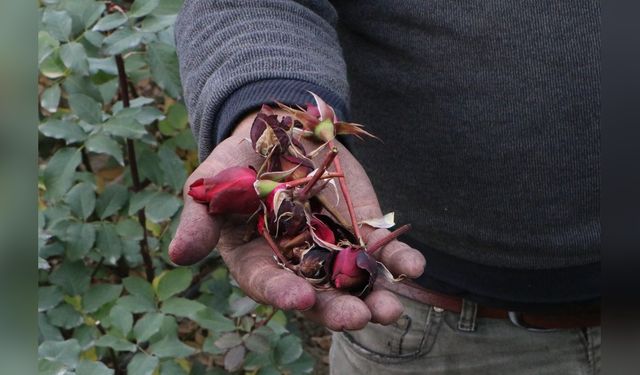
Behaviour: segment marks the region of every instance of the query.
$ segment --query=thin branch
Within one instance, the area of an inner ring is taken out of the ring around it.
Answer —
[[[381,248],[385,246],[398,237],[403,234],[408,232],[411,228],[411,224],[406,224],[390,233],[384,237],[366,247],[367,253],[372,254]]]
[[[281,252],[277,245],[274,241],[270,234],[265,229],[263,232],[263,236],[272,250],[273,252],[278,258],[287,268],[292,269],[294,268],[291,264]]]
[[[330,151],[326,156],[321,165],[316,172],[312,177],[310,181],[308,182],[300,193],[299,198],[302,201],[307,201],[309,193],[311,189],[319,180],[324,174],[327,169],[336,157],[338,152],[337,148],[333,147]]]
[[[154,273],[152,260],[150,254],[146,226],[146,216],[144,207],[137,211],[138,220],[143,229],[143,237],[140,241],[141,250],[147,281],[152,282],[155,276]],[[121,54],[117,54],[115,57],[118,73],[120,94],[124,108],[129,108],[130,104],[128,86],[128,79],[126,73],[123,59]],[[127,149],[127,157],[128,159],[135,192],[139,192],[142,188],[139,175],[134,142],[130,139],[126,139]]]
[[[337,173],[344,176],[338,179],[348,210],[350,218],[352,225],[353,232],[355,236],[359,242],[361,246],[365,246],[359,229],[355,212],[351,198],[350,193],[348,189],[339,157],[336,157],[334,161],[335,168]],[[336,148],[333,140],[329,141],[329,147]]]

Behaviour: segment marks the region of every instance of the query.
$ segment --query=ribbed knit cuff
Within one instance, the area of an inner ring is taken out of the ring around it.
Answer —
[[[270,79],[250,83],[237,90],[226,99],[216,117],[216,143],[220,142],[229,136],[239,121],[250,112],[257,110],[264,104],[274,105],[276,100],[288,105],[299,105],[303,106],[307,103],[314,103],[313,97],[307,91],[314,92],[334,108],[339,119],[348,121],[348,112],[345,102],[337,95],[328,89],[306,81],[287,79]]]

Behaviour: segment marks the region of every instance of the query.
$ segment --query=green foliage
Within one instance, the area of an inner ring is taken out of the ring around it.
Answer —
[[[285,314],[255,303],[235,286],[219,257],[214,254],[199,265],[189,268],[177,268],[168,262],[167,249],[182,207],[181,192],[185,180],[197,164],[197,152],[188,125],[188,117],[182,98],[177,59],[173,42],[173,25],[183,0],[145,0],[105,2],[96,0],[41,0],[38,40],[38,58],[40,74],[40,144],[38,265],[39,273],[38,313],[39,335],[39,374],[223,374],[228,373],[265,374],[310,374],[315,362],[302,349],[301,340],[289,331]],[[122,59],[131,100],[128,108],[119,93],[119,77],[116,55]],[[132,161],[138,169],[137,176],[132,171]],[[147,219],[140,223],[140,214]]]

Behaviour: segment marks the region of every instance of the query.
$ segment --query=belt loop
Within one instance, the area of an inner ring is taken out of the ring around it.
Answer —
[[[477,303],[463,299],[462,304],[460,315],[458,323],[458,330],[468,332],[474,332],[476,329]]]

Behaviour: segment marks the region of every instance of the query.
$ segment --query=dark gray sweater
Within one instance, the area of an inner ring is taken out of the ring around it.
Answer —
[[[548,303],[587,300],[598,296],[600,248],[599,198],[600,33],[600,3],[591,0],[519,1],[508,0],[300,1],[236,1],[187,0],[175,28],[184,92],[201,157],[205,158],[218,141],[227,136],[240,116],[274,99],[298,105],[311,101],[305,90],[317,92],[337,108],[341,117],[363,124],[385,142],[354,142],[353,150],[370,175],[385,211],[395,211],[398,222],[415,226],[408,241],[426,253],[427,272],[420,282],[435,289],[474,296],[478,299],[530,303]]]

